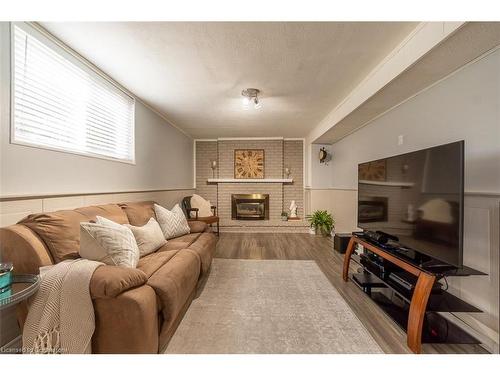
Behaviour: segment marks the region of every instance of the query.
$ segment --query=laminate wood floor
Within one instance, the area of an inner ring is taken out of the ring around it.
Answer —
[[[341,276],[342,272],[343,255],[333,251],[331,239],[307,234],[291,233],[221,233],[217,246],[216,257],[234,259],[273,259],[314,260],[332,284],[340,293],[380,346],[387,353],[411,353],[406,345],[406,333],[356,286],[351,282],[344,283]],[[480,345],[423,344],[423,353],[487,353]]]

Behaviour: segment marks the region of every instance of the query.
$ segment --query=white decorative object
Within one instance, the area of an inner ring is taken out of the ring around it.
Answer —
[[[136,240],[140,253],[140,258],[155,251],[167,243],[164,236],[160,226],[156,220],[152,216],[149,221],[143,226],[133,226],[129,224],[125,224],[132,232]]]
[[[164,236],[166,240],[186,234],[190,233],[190,229],[185,216],[182,210],[178,204],[175,205],[171,211],[159,205],[155,204],[154,207],[155,213],[159,224],[162,230]]]
[[[291,204],[289,210],[290,208],[290,217],[292,218],[296,218],[297,216],[297,206],[294,199],[293,201],[292,199]]]
[[[80,246],[79,253],[82,258],[102,262],[106,264],[131,268],[135,268],[138,262],[140,254],[135,238],[131,230],[123,225],[119,224],[107,219],[97,216],[96,219],[97,223],[90,223],[84,222],[80,223]]]
[[[285,170],[285,175],[288,180],[290,177],[291,172],[289,167],[286,167]]]
[[[206,200],[202,197],[194,193],[190,200],[191,209],[192,208],[196,208],[199,210],[198,213],[198,217],[208,217],[213,216],[213,213],[211,209],[211,205],[210,201]],[[195,218],[196,217],[196,213],[195,212],[191,212],[191,218]]]
[[[215,178],[215,171],[217,168],[217,160],[212,160],[211,163],[212,174],[213,176],[211,177]]]

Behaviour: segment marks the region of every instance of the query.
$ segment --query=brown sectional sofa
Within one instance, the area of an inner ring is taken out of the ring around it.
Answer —
[[[215,251],[216,238],[204,222],[189,222],[191,233],[171,240],[156,252],[141,258],[136,269],[104,265],[97,268],[90,281],[90,291],[93,301],[96,319],[96,327],[92,340],[92,353],[155,353],[163,351],[195,295],[198,287],[208,271]],[[142,226],[154,215],[153,202],[135,202],[130,203],[102,205],[31,215],[14,225],[0,229],[0,260],[14,262],[15,273],[39,273],[39,267],[54,264],[66,259],[78,258],[80,222],[94,220],[97,214],[122,224],[129,223],[136,226]],[[26,312],[20,312],[19,321],[24,322]]]

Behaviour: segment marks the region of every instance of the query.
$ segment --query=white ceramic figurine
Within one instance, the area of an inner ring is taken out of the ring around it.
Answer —
[[[292,218],[296,218],[297,216],[297,206],[294,199],[293,201],[292,199],[291,204],[289,210],[290,208],[290,217]]]

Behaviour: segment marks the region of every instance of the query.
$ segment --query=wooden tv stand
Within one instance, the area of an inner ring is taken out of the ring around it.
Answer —
[[[407,346],[415,353],[421,353],[422,349],[422,330],[430,296],[436,280],[440,275],[424,269],[417,265],[373,244],[358,236],[352,236],[345,254],[343,266],[343,280],[347,282],[349,279],[349,269],[350,263],[356,244],[363,246],[364,250],[375,254],[403,270],[415,276],[417,281],[414,285],[413,293],[408,293],[409,308],[407,324]],[[437,304],[446,305],[446,310],[436,309],[432,311],[461,311],[480,312],[480,310],[457,298],[448,293],[436,297],[438,298]],[[466,268],[472,272],[455,272],[448,276],[465,276],[473,274],[484,274],[480,272]],[[449,299],[453,299],[453,303],[449,303]],[[443,304],[439,299],[446,300]]]

